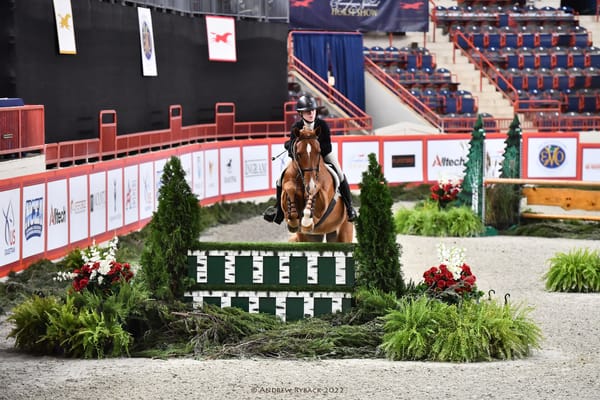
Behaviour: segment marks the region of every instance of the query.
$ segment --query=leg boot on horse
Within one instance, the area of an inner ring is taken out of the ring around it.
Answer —
[[[357,214],[353,207],[352,202],[352,197],[348,182],[345,176],[343,180],[340,184],[340,193],[343,201],[346,207],[347,213],[347,217],[349,222],[353,222],[357,218]]]

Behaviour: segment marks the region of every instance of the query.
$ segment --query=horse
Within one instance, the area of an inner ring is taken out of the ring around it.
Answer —
[[[290,242],[323,242],[324,237],[329,242],[353,242],[353,224],[347,220],[347,213],[344,203],[337,192],[338,178],[334,170],[326,164],[322,156],[317,131],[304,128],[296,131],[296,138],[292,145],[292,161],[284,173],[282,180],[281,204],[286,220],[288,231],[295,234],[290,237]]]

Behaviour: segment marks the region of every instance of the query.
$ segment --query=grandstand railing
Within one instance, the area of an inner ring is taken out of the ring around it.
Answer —
[[[216,103],[215,108],[215,123],[183,126],[182,121],[183,112],[181,105],[172,105],[169,109],[169,125],[167,129],[118,135],[117,113],[113,110],[102,110],[99,114],[99,138],[84,140],[68,141],[43,145],[47,168],[52,168],[105,160],[141,153],[166,149],[192,143],[223,140],[261,138],[285,137],[289,131],[285,121],[249,122],[235,122],[235,103]],[[286,109],[291,108],[286,105]]]
[[[224,15],[239,18],[257,19],[259,20],[289,22],[289,0],[246,0],[242,1],[234,0],[119,0],[103,0],[112,3],[119,2],[124,5],[142,6],[162,10],[195,15],[196,14]]]
[[[0,158],[19,158],[38,153],[43,152],[45,138],[44,119],[44,105],[24,105],[26,106],[8,107],[0,107]]]

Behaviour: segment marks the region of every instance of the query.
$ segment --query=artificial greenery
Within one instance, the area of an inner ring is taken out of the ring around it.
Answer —
[[[529,355],[532,349],[537,348],[542,337],[540,329],[527,317],[532,309],[519,306],[501,305],[492,300],[480,302],[466,301],[456,305],[451,305],[425,297],[407,298],[399,300],[398,309],[392,311],[384,317],[385,323],[385,333],[381,347],[387,357],[393,360],[419,360],[461,362],[486,361],[497,359],[516,359]]]
[[[201,231],[200,222],[200,207],[198,198],[193,193],[185,178],[185,173],[177,156],[172,158],[165,164],[161,178],[161,186],[159,190],[158,206],[149,225],[150,232],[141,257],[143,280],[152,294],[158,299],[181,299],[187,287],[191,283],[186,279],[187,273],[187,253],[196,241]]]
[[[557,253],[549,260],[550,268],[544,275],[546,281],[545,286],[547,290],[559,292],[600,292],[600,254],[597,250],[583,249],[573,249],[567,253]]]
[[[401,247],[396,241],[396,231],[391,209],[393,202],[386,180],[378,163],[375,154],[370,153],[368,169],[362,175],[362,180],[360,184],[360,214],[355,223],[356,229],[357,244],[354,253],[354,257],[357,267],[357,282],[358,286],[377,289],[387,292],[393,292],[401,295],[405,289],[400,263]]]
[[[484,230],[483,224],[477,215],[473,213],[469,207],[464,206],[452,207],[445,209],[440,209],[436,203],[432,201],[424,201],[411,209],[401,208],[396,211],[394,218],[397,232],[401,234],[433,236],[468,237],[480,235]]]
[[[485,133],[481,114],[480,113],[473,127],[469,146],[469,150],[464,170],[464,175],[462,183],[462,189],[458,194],[458,200],[459,204],[470,207],[474,207],[475,211],[478,215],[482,215],[482,210],[483,194],[481,190],[483,185],[484,167],[484,157],[483,146],[485,138]]]
[[[491,226],[499,230],[505,230],[517,225],[519,221],[519,210],[521,197],[520,192],[520,185],[504,184],[498,184],[486,187],[486,200],[485,204],[486,208],[486,225]]]

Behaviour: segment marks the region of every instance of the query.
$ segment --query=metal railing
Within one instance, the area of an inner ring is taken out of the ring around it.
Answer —
[[[194,15],[199,14],[221,15],[269,21],[289,22],[289,0],[120,0],[103,0],[126,5],[141,6]]]

